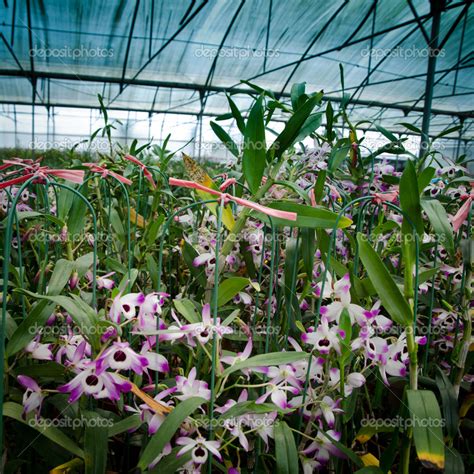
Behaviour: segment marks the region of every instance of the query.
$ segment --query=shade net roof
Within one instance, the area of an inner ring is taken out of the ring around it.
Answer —
[[[351,99],[349,110],[352,121],[368,120],[393,131],[407,131],[399,122],[409,122],[421,128],[433,16],[428,0],[353,0],[349,1],[297,0],[172,0],[93,0],[4,0],[0,16],[0,103],[7,104],[64,107],[94,108],[98,106],[97,93],[102,94],[107,107],[119,110],[152,113],[187,114],[205,117],[215,116],[229,111],[225,94],[230,93],[239,107],[246,111],[253,100],[245,92],[251,88],[240,80],[246,80],[286,97],[293,82],[306,82],[307,92],[324,90],[325,97],[338,103],[342,96],[340,64],[344,72],[344,91]],[[442,11],[437,39],[439,48],[434,79],[430,133],[434,135],[451,126],[463,124],[461,135],[466,140],[473,138],[473,74],[474,14],[469,1],[448,1]]]

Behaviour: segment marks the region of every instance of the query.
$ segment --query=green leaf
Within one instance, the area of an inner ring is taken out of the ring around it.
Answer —
[[[136,429],[140,427],[143,423],[140,417],[137,413],[136,415],[132,415],[119,421],[108,428],[108,437],[112,437],[127,431]]]
[[[232,406],[231,408],[221,415],[220,419],[224,419],[235,418],[242,415],[251,413],[260,414],[274,412],[276,408],[273,403],[264,403],[258,404],[253,401],[247,401],[245,402],[239,402]]]
[[[47,291],[48,295],[57,295],[61,292],[68,282],[72,272],[76,266],[75,262],[63,259],[59,259],[56,264],[48,284]]]
[[[235,157],[239,158],[239,150],[236,144],[233,140],[223,128],[215,122],[210,121],[210,125],[213,131],[226,147]]]
[[[137,466],[143,470],[154,461],[159,454],[161,454],[166,443],[169,442],[185,419],[195,411],[200,406],[206,402],[205,399],[198,397],[193,397],[182,402],[168,414],[158,430],[151,438],[144,450]]]
[[[56,191],[57,195],[57,216],[62,222],[66,222],[68,214],[72,205],[75,195],[75,194],[68,189],[64,188],[61,188]]]
[[[76,240],[75,237],[83,232],[85,227],[85,218],[87,211],[87,207],[83,200],[79,196],[75,195],[68,217],[67,223],[68,231],[69,235],[73,237],[73,241]],[[80,186],[79,191],[86,199],[88,196],[88,186]]]
[[[97,329],[98,317],[96,311],[84,302],[81,298],[76,295],[72,295],[69,297],[61,295],[53,296],[44,296],[33,293],[26,290],[18,289],[17,292],[27,294],[38,299],[50,301],[62,307],[72,318],[75,324],[77,324],[82,333],[88,340],[94,348],[99,348],[99,335]]]
[[[450,223],[445,209],[439,201],[435,200],[425,200],[421,200],[421,205],[428,217],[435,233],[437,234],[438,242],[445,247],[451,256],[453,256],[455,252],[454,243],[453,229]]]
[[[369,277],[381,300],[383,305],[394,321],[402,325],[406,326],[410,324],[412,319],[412,312],[408,303],[401,293],[398,287],[380,258],[362,233],[358,233],[357,238],[359,249],[360,257],[367,271]]]
[[[75,260],[75,268],[78,273],[79,278],[82,278],[89,269],[93,264],[93,252],[89,252],[89,253],[82,255]]]
[[[384,471],[378,467],[376,466],[367,466],[363,468],[356,471],[355,474],[384,474]]]
[[[303,261],[304,269],[307,275],[306,280],[311,282],[313,277],[314,257],[316,248],[316,244],[315,233],[314,229],[307,228],[303,228],[300,230],[301,244],[301,252]]]
[[[305,82],[301,82],[303,83],[296,83],[292,85],[291,92],[291,99],[293,110],[295,111],[304,103],[305,99]]]
[[[440,133],[434,137],[432,141],[438,139],[455,132],[461,130],[463,126],[462,125],[458,125],[453,127],[452,127],[445,130]]]
[[[158,286],[158,265],[155,259],[152,254],[147,254],[145,258],[148,272],[152,282],[153,286],[153,288],[157,288]]]
[[[5,402],[3,405],[3,416],[9,417],[34,429],[50,440],[62,447],[64,449],[79,457],[84,458],[84,451],[60,430],[48,423],[44,419],[40,418],[37,423],[30,423],[22,418],[22,413],[23,407],[17,403],[9,402]],[[40,423],[42,419],[45,423]]]
[[[407,397],[408,405],[412,420],[414,441],[418,457],[425,468],[436,468],[440,470],[444,469],[445,459],[445,447],[443,439],[442,424],[442,419],[440,410],[437,399],[432,391],[424,390],[407,390]]]
[[[327,170],[320,170],[318,173],[317,179],[314,188],[314,195],[316,204],[320,204],[324,194],[324,188],[327,174]]]
[[[333,130],[334,114],[332,106],[330,101],[327,102],[326,110],[325,115],[326,113],[326,131],[327,139],[331,142],[332,142],[335,134]]]
[[[294,437],[291,430],[285,421],[277,421],[274,425],[275,453],[276,457],[276,466],[278,474],[298,474],[299,471],[298,466],[298,454]]]
[[[86,420],[84,441],[85,465],[85,474],[104,474],[106,470],[108,449],[108,428],[106,422],[110,421],[92,412],[83,411],[82,415]]]
[[[218,307],[222,306],[232,299],[235,295],[251,283],[248,278],[238,277],[231,277],[221,282],[218,287],[218,296],[217,303]]]
[[[277,159],[282,156],[285,151],[293,144],[301,131],[303,126],[310,115],[315,106],[321,101],[322,93],[318,93],[313,95],[290,117],[283,130],[277,137],[268,150],[267,155],[269,160]]]
[[[341,443],[330,436],[327,432],[321,431],[322,435],[328,439],[331,443],[343,453],[358,467],[362,468],[363,467],[363,463],[359,456],[358,456],[350,449],[345,446]]]
[[[438,374],[436,374],[436,383],[441,396],[443,411],[446,424],[446,431],[449,440],[453,440],[458,433],[459,421],[459,411],[456,393],[454,388],[450,380],[444,373],[442,369],[438,366]]]
[[[59,227],[62,228],[64,224],[61,220],[52,215],[39,212],[35,211],[17,211],[17,217],[19,221],[25,219],[27,219],[36,218],[36,217],[45,219],[55,224]],[[8,218],[4,218],[3,224],[6,224],[6,222]]]
[[[394,431],[394,427],[382,426],[376,426],[378,425],[371,426],[370,424],[362,426],[357,433],[355,437],[355,440],[362,444],[367,443],[375,434],[382,433],[390,433]]]
[[[331,151],[329,159],[329,170],[334,171],[338,169],[341,165],[347,156],[351,148],[350,144],[343,143],[338,147],[334,147]]]
[[[383,127],[379,125],[375,124],[374,124],[377,130],[388,139],[392,142],[397,142],[399,141],[397,137],[391,132],[387,130]]]
[[[404,214],[402,224],[402,241],[401,245],[404,268],[404,291],[407,298],[413,298],[413,292],[414,280],[413,276],[416,256],[415,253],[416,249],[414,239],[415,231],[420,237],[423,233],[424,229],[421,211],[420,196],[418,188],[418,181],[414,164],[411,160],[408,160],[404,171],[400,180],[400,205]]]
[[[420,135],[422,134],[422,131],[418,128],[410,123],[403,122],[399,124],[403,126],[413,132]]]
[[[235,103],[229,95],[227,95],[227,99],[229,103],[229,105],[231,109],[232,115],[236,121],[237,126],[242,134],[246,133],[245,132],[245,123],[240,111]]]
[[[344,333],[344,338],[341,338],[341,355],[340,360],[343,366],[345,365],[348,358],[352,353],[351,344],[352,330],[351,319],[347,308],[344,308],[341,314],[340,318],[339,327]]]
[[[188,322],[192,324],[201,322],[201,317],[192,301],[186,298],[180,299],[173,299],[173,303],[176,309]]]
[[[117,210],[118,209],[112,208],[109,215],[109,220],[111,225],[117,236],[123,239],[126,233],[125,229],[124,224],[128,225],[127,217],[126,219],[122,218],[119,214]]]
[[[178,457],[177,454],[182,448],[180,445],[171,451],[169,455],[160,460],[158,464],[154,468],[147,471],[148,474],[154,474],[173,473],[180,472],[180,468],[185,464],[192,460],[192,453],[193,452],[189,451]]]
[[[128,268],[126,271],[118,286],[118,290],[121,292],[125,294],[129,293],[139,275],[139,271],[137,269],[133,268],[132,268],[129,273]]]
[[[52,361],[44,362],[40,364],[21,366],[14,369],[15,375],[26,375],[32,377],[51,378],[57,383],[64,378],[67,370],[65,366]]]
[[[308,357],[308,354],[304,352],[275,352],[271,353],[257,355],[246,360],[238,362],[224,370],[221,376],[225,377],[236,371],[248,368],[286,364],[298,361]]]
[[[245,130],[244,137],[244,146],[242,162],[242,171],[252,193],[255,194],[260,187],[266,164],[266,153],[265,130],[262,101],[264,97],[259,97],[250,111]]]
[[[301,319],[301,317],[295,317],[299,309],[298,299],[296,293],[296,284],[299,260],[298,253],[299,248],[298,243],[298,239],[294,237],[289,237],[286,241],[285,253],[286,251],[284,266],[284,291],[286,311],[288,319],[288,327],[292,332],[295,328],[295,321]]]
[[[296,203],[291,201],[274,201],[266,206],[275,209],[297,213],[297,219],[294,221],[273,217],[270,219],[276,226],[302,227],[313,228],[313,229],[324,228],[332,229],[335,225],[338,214],[322,207],[314,207]],[[353,223],[349,218],[342,216],[339,221],[338,228],[344,228],[349,226]],[[259,217],[265,222],[271,222],[267,215],[258,213]]]
[[[203,267],[195,267],[193,264],[194,259],[199,255],[192,245],[187,242],[185,242],[183,246],[182,251],[183,258],[189,270],[201,287],[205,287],[207,282],[206,276],[204,272]]]
[[[310,115],[306,120],[301,128],[301,129],[297,136],[293,141],[292,145],[303,140],[311,134],[320,127],[324,113],[323,112],[319,112]]]
[[[250,82],[246,80],[241,80],[240,82],[247,85],[257,92],[258,93],[262,95],[265,95],[275,100],[275,96],[273,92],[269,90],[264,89],[257,85]]]
[[[418,189],[421,194],[424,190],[430,183],[434,176],[436,171],[435,168],[431,167],[427,167],[419,174],[418,179]]]
[[[461,455],[455,448],[446,446],[445,451],[445,474],[464,474],[465,470],[464,463]]]
[[[11,337],[6,348],[7,357],[10,357],[26,347],[31,340],[38,334],[39,329],[43,327],[48,319],[54,311],[55,305],[44,300],[36,303],[28,315],[20,324]]]
[[[423,235],[423,223],[421,213],[420,194],[418,188],[418,182],[415,167],[412,161],[408,160],[404,171],[400,180],[400,205],[403,211],[414,225],[416,230],[419,235]],[[411,224],[407,228],[407,232],[411,233],[412,229]]]

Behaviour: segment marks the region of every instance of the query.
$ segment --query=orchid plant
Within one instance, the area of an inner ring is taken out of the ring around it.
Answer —
[[[229,95],[230,114],[219,117],[210,126],[235,159],[224,171],[207,169],[186,154],[181,162],[163,146],[122,149],[112,143],[113,127],[102,104],[105,126],[97,132],[108,136],[111,153],[59,168],[35,159],[5,159],[0,167],[0,209],[3,232],[2,356],[3,443],[2,472],[150,472],[315,472],[406,473],[417,466],[457,473],[469,470],[467,414],[473,402],[468,392],[472,382],[471,233],[472,182],[463,157],[454,163],[430,147],[418,159],[405,148],[406,135],[397,136],[375,124],[388,143],[374,151],[365,146],[361,123],[350,123],[345,101],[336,112],[328,102],[323,111],[323,93],[307,94],[303,84],[294,84],[289,103],[250,83],[254,100],[246,118]],[[276,112],[287,118],[284,127],[272,143],[267,143],[268,126]],[[218,122],[234,119],[242,137],[230,137]],[[410,133],[422,133],[410,124],[405,124]]]

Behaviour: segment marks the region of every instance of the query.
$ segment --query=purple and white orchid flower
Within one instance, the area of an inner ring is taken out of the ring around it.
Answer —
[[[214,334],[220,339],[224,334],[230,334],[234,331],[230,327],[221,325],[220,318],[216,318],[216,322],[214,325],[214,321],[211,315],[211,309],[210,304],[205,304],[202,309],[202,323],[194,323],[181,326],[181,330],[195,338],[204,345],[210,340]]]
[[[44,397],[42,393],[41,389],[35,380],[27,376],[23,375],[19,375],[17,378],[18,381],[26,390],[23,396],[23,409],[22,416],[24,420],[27,414],[31,412],[35,412],[37,417],[39,415]]]
[[[119,371],[122,370],[132,370],[138,374],[142,374],[144,370],[149,364],[148,358],[142,355],[137,354],[130,346],[129,342],[115,342],[109,347],[103,353],[97,360],[97,369],[100,371],[108,368]]]
[[[176,386],[177,390],[183,394],[176,397],[182,401],[192,397],[201,397],[209,401],[211,397],[211,392],[208,387],[208,385],[205,381],[196,380],[196,369],[194,366],[189,373],[188,377],[178,376],[176,378]]]
[[[180,437],[176,440],[176,444],[184,447],[178,451],[177,456],[181,456],[187,452],[192,450],[192,458],[193,462],[200,465],[203,464],[207,461],[209,452],[216,456],[222,462],[222,457],[219,451],[220,445],[220,441],[209,441],[201,436],[199,436],[195,439],[188,437]]]
[[[109,316],[111,320],[117,324],[120,324],[122,321],[122,316],[128,320],[134,318],[136,315],[136,308],[142,305],[145,301],[145,295],[142,293],[130,293],[122,297],[120,292],[114,299],[109,312]]]
[[[120,400],[120,393],[130,391],[132,387],[131,383],[114,373],[104,371],[103,368],[98,368],[95,360],[87,363],[87,367],[80,371],[78,375],[68,383],[57,388],[62,393],[70,393],[69,402],[72,403],[78,400],[84,394],[92,396],[97,399],[104,398],[108,398],[112,400]]]

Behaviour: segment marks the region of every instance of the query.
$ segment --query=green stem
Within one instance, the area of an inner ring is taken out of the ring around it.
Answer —
[[[246,221],[250,214],[250,209],[245,208],[240,214],[232,230],[227,237],[222,247],[221,251],[221,255],[226,256],[231,252],[237,237],[245,226]],[[267,192],[274,183],[274,178],[268,178],[264,185],[252,196],[252,201],[258,202]]]
[[[410,390],[418,390],[418,366],[417,349],[417,345],[415,341],[414,332],[414,326],[408,326],[406,331],[406,335],[407,345],[409,356],[409,368]]]
[[[471,342],[472,330],[472,316],[467,308],[464,313],[463,324],[463,335],[461,339],[455,349],[454,353],[458,355],[455,363],[456,365],[454,382],[453,386],[457,397],[459,395],[460,387],[464,375],[465,369],[465,365]]]

